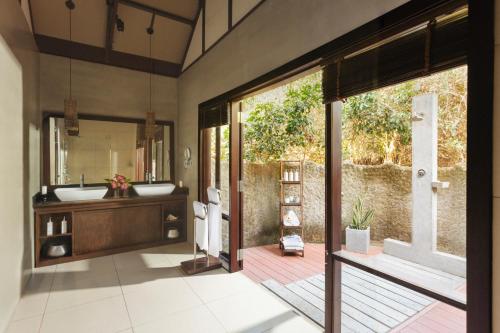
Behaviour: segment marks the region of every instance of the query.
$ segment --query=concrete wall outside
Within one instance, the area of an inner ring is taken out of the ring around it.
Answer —
[[[411,237],[412,200],[411,189],[411,168],[390,164],[367,166],[344,163],[342,179],[342,217],[345,227],[352,218],[352,206],[357,197],[361,197],[366,207],[374,209],[375,213],[371,229],[371,240],[379,244],[386,238],[391,238],[409,242]],[[279,163],[274,162],[266,164],[245,163],[244,174],[244,222],[243,226],[244,238],[244,247],[249,247],[267,244],[276,244],[279,238],[279,204],[280,186]],[[439,180],[450,182],[450,188],[439,192],[438,197],[438,250],[465,257],[465,221],[466,171],[460,167],[439,169]],[[304,177],[304,239],[308,242],[324,242],[325,200],[325,166],[306,161]],[[288,191],[285,195],[297,195],[296,191]],[[223,169],[228,166],[221,164]]]

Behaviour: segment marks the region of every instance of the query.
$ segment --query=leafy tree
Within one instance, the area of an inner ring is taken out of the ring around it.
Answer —
[[[314,110],[322,108],[322,95],[320,78],[317,74],[304,80],[297,84],[286,86],[284,101],[271,101],[255,104],[249,113],[245,123],[245,141],[244,158],[249,161],[256,162],[264,162],[286,158],[304,158],[309,156],[310,151],[323,146],[322,131],[318,126],[314,116]]]
[[[439,109],[438,118],[438,161],[440,166],[465,165],[466,155],[467,75],[467,67],[460,67],[455,69],[347,98],[344,102],[343,115],[343,158],[357,164],[378,164],[389,162],[405,165],[411,165],[411,110],[413,97],[426,93],[434,92],[438,94]],[[271,160],[303,158],[320,163],[324,163],[324,145],[325,119],[324,108],[322,104],[321,73],[316,73],[297,81],[245,101],[245,108],[249,110],[248,117],[245,122],[244,149],[244,157],[247,161],[264,163]]]

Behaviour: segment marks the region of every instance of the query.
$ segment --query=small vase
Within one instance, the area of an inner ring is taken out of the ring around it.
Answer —
[[[122,190],[122,197],[127,198],[129,197],[128,189],[124,189],[126,190]]]
[[[120,196],[120,190],[118,189],[114,189],[114,192],[113,197],[115,198],[119,198]]]

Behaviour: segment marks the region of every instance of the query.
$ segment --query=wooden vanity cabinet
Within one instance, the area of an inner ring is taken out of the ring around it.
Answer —
[[[35,214],[35,263],[36,267],[89,258],[159,245],[186,241],[186,209],[187,195],[177,195],[145,198],[141,197],[117,199],[105,199],[97,201],[67,202],[53,202],[34,204]],[[50,258],[46,256],[46,248],[50,242],[65,243],[69,251],[64,257]],[[59,225],[64,215],[70,223],[70,233],[61,234]],[[54,235],[46,236],[46,224],[50,217],[54,221]],[[177,230],[173,237],[169,232],[172,228]]]

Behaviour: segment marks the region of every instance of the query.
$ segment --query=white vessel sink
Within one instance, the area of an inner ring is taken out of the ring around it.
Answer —
[[[172,193],[175,188],[174,184],[165,183],[163,184],[150,184],[134,185],[135,190],[139,196],[148,196],[167,195]]]
[[[87,187],[79,188],[81,187],[69,188],[57,188],[54,192],[57,197],[62,201],[72,201],[89,200],[93,200],[102,199],[108,190],[108,188],[104,186],[99,186],[95,187]]]

